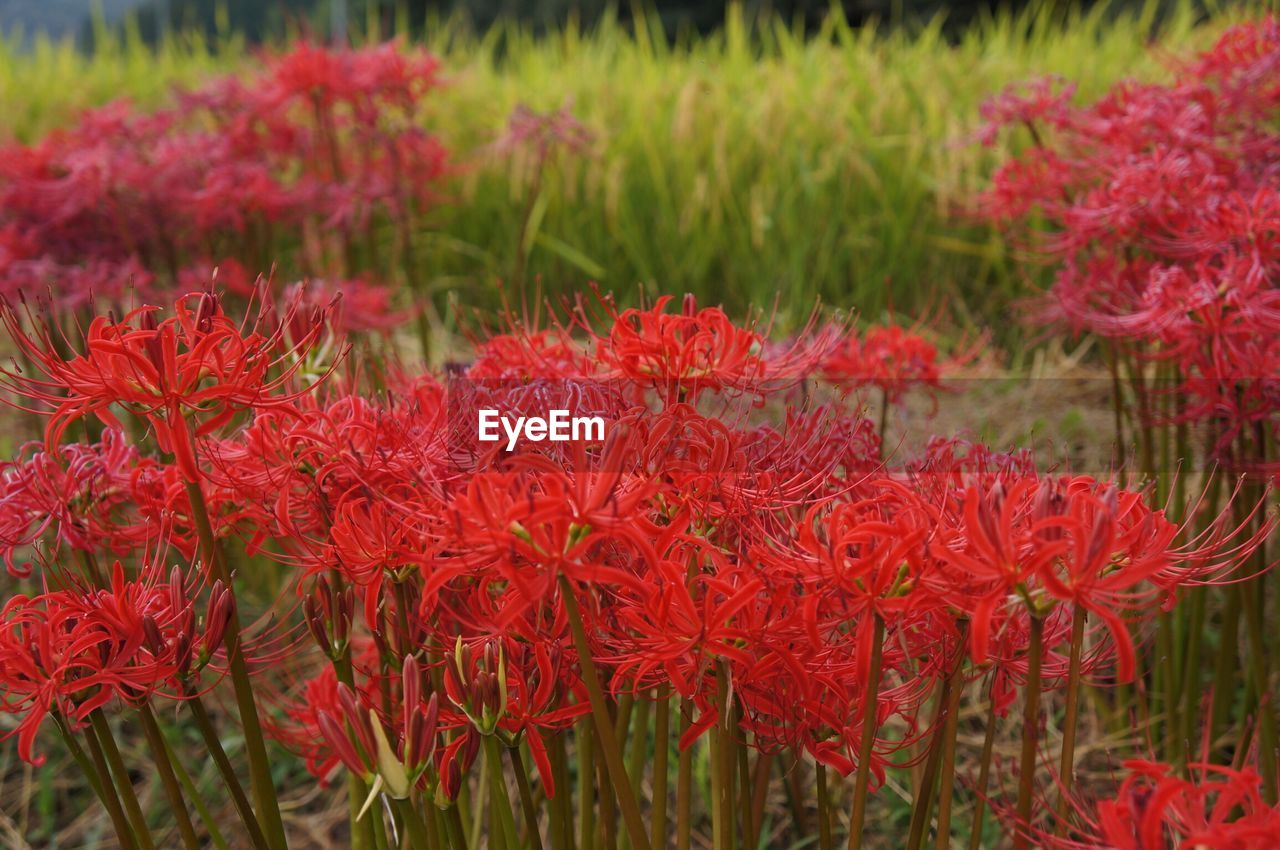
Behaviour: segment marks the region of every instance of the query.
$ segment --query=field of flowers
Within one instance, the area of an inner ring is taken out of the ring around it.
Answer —
[[[1017,295],[1050,279],[1045,267],[1016,256],[993,226],[972,214],[972,203],[1004,151],[1026,140],[1010,136],[989,147],[974,143],[983,101],[1009,84],[1053,73],[1079,83],[1083,97],[1096,97],[1121,78],[1167,81],[1176,58],[1209,46],[1241,10],[1228,8],[1203,23],[1190,4],[1173,4],[1154,31],[1155,8],[1114,15],[1101,6],[1060,28],[1046,9],[996,17],[948,44],[937,26],[916,34],[852,29],[836,18],[806,40],[781,22],[752,22],[730,14],[725,32],[668,45],[654,31],[635,34],[607,21],[587,34],[572,28],[541,38],[515,27],[479,36],[453,24],[429,31],[425,49],[442,61],[437,84],[417,107],[448,152],[452,177],[425,212],[428,227],[413,231],[416,267],[408,272],[426,282],[447,326],[450,294],[491,311],[499,305],[492,284],[524,270],[551,294],[573,293],[589,277],[624,297],[690,292],[739,314],[779,299],[780,318],[789,331],[803,324],[816,298],[878,320],[890,305],[914,318],[940,308],[945,295],[956,294],[946,311],[1013,336],[1004,308]],[[172,102],[171,86],[191,88],[223,71],[251,72],[256,64],[232,37],[217,45],[176,42],[156,55],[136,42],[103,37],[104,50],[90,57],[50,44],[23,55],[0,46],[0,138],[32,142],[91,108],[124,96],[144,108]],[[544,114],[566,107],[591,135],[579,149],[557,153],[551,163],[495,145],[514,111],[522,105]],[[273,258],[286,273],[331,274],[330,268],[290,267],[292,255]]]
[[[1176,9],[1147,52],[1148,18],[1000,18],[961,42],[850,30],[835,19],[812,39],[731,18],[724,34],[675,47],[609,23],[588,38],[570,30],[534,42],[518,31],[337,49],[303,41],[256,56],[173,47],[149,64],[126,42],[91,58],[49,47],[0,62],[13,126],[0,152],[0,315],[6,452],[0,485],[0,843],[13,848],[475,850],[990,848],[1077,850],[1280,849],[1275,558],[1280,401],[1280,20],[1238,10],[1199,23]],[[1066,350],[1096,388],[1087,448],[1049,457],[1034,444],[986,444],[971,432],[999,383],[1011,406],[1042,403],[1007,367]],[[113,69],[137,85],[102,85],[96,69]],[[86,86],[39,88],[60,72]],[[574,417],[572,436],[557,438],[556,415]]]

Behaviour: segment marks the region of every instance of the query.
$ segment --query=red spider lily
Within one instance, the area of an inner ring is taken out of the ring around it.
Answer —
[[[281,303],[288,305],[289,314],[319,313],[339,337],[361,333],[389,332],[412,318],[413,310],[397,309],[394,304],[394,293],[391,288],[359,279],[336,281],[311,279],[287,286],[281,294]],[[301,339],[305,332],[294,336]]]
[[[736,327],[718,307],[698,309],[688,300],[681,315],[664,312],[672,297],[662,296],[651,310],[629,309],[617,314],[606,338],[599,341],[597,353],[604,365],[629,380],[654,387],[669,400],[695,397],[702,391],[744,387],[759,382],[765,375],[764,362],[760,355],[762,336],[752,330]]]
[[[11,735],[17,735],[21,758],[34,763],[44,760],[31,752],[38,728],[51,712],[69,723],[81,724],[90,713],[117,698],[133,704],[163,691],[178,697],[186,693],[185,679],[211,660],[233,615],[233,597],[219,584],[210,589],[208,615],[198,624],[182,573],[175,569],[166,583],[158,571],[150,570],[135,580],[126,579],[122,565],[115,563],[109,588],[48,591],[35,597],[13,596],[0,612],[0,711],[20,717]]]
[[[984,144],[994,144],[1000,127],[1022,124],[1034,128],[1045,122],[1051,127],[1065,115],[1076,90],[1075,84],[1056,78],[1046,77],[1008,88],[997,96],[990,99],[983,104],[980,111],[985,124],[979,137]]]
[[[350,648],[355,596],[353,589],[336,590],[323,576],[304,602],[304,615],[307,627],[316,643],[330,660],[339,660]]]
[[[206,474],[215,494],[226,493],[256,526],[310,555],[322,554],[321,562],[327,569],[333,554],[326,535],[336,519],[338,508],[347,498],[369,499],[371,494],[389,494],[384,512],[404,516],[406,494],[416,494],[411,504],[440,494],[440,482],[448,479],[450,463],[443,410],[443,390],[427,379],[400,389],[395,403],[385,405],[344,390],[327,399],[301,398],[287,408],[256,410],[248,425],[218,442],[205,440],[209,467]]]
[[[345,759],[328,743],[319,723],[320,713],[326,713],[341,723],[345,711],[339,700],[338,679],[335,665],[326,664],[299,681],[292,682],[279,701],[281,710],[279,719],[267,714],[265,719],[271,736],[283,746],[303,757],[308,771],[322,782],[329,782],[334,771]],[[378,704],[383,677],[377,674],[379,663],[376,645],[366,635],[354,634],[350,644],[350,653],[353,664],[354,688],[363,704],[369,707]],[[358,774],[363,775],[366,767],[362,759],[356,758],[354,762]],[[340,747],[361,730],[343,733]],[[364,711],[356,711],[356,716],[365,717]]]
[[[1029,457],[944,439],[901,467],[881,462],[873,427],[843,400],[810,402],[810,387],[745,379],[753,370],[820,360],[801,339],[776,360],[755,331],[660,311],[623,322],[626,355],[597,369],[584,353],[614,345],[606,334],[581,347],[564,329],[506,335],[444,381],[380,370],[380,392],[363,391],[368,374],[352,368],[309,394],[298,388],[317,357],[287,342],[319,333],[308,316],[210,344],[231,323],[201,299],[164,325],[138,313],[97,333],[86,355],[49,364],[67,370],[40,386],[63,437],[66,418],[106,409],[108,392],[134,393],[117,404],[166,426],[173,420],[165,393],[176,394],[217,536],[241,539],[252,558],[277,558],[294,601],[274,608],[293,627],[254,647],[260,684],[278,704],[270,730],[326,781],[340,763],[390,798],[450,807],[480,746],[529,747],[545,797],[556,795],[562,740],[596,702],[609,710],[659,695],[686,710],[678,741],[685,750],[714,725],[719,743],[767,754],[786,749],[845,775],[857,769],[859,790],[886,784],[888,770],[939,759],[950,717],[941,698],[988,676],[998,716],[1033,682],[1046,688],[1115,666],[1121,680],[1136,672],[1135,625],[1186,586],[1231,580],[1275,522],[1233,507],[1179,527],[1137,492],[1083,476],[1038,476]],[[49,714],[73,730],[95,707],[192,696],[204,667],[220,668],[216,645],[232,614],[230,593],[143,568],[132,581],[122,566],[106,589],[46,569],[46,592],[11,603],[0,617],[0,702],[32,758],[36,730]],[[110,429],[99,445],[41,452],[3,469],[0,530],[14,554],[27,545],[130,555],[154,545],[193,556],[200,548],[183,466],[157,461]],[[478,451],[462,440],[472,408],[488,405],[533,413],[549,405],[608,414],[614,426],[603,440],[505,453]],[[680,353],[666,383],[645,370],[628,374],[668,329],[676,349],[703,331],[751,344],[713,350],[712,384],[682,371]],[[208,392],[223,375],[247,375],[262,388]],[[85,388],[90,363],[126,376]],[[1073,614],[1090,614],[1085,641],[1073,642]],[[212,598],[202,622],[191,596]],[[298,672],[297,689],[270,683]],[[712,395],[745,396],[740,408]]]
[[[558,110],[540,113],[523,104],[517,104],[509,116],[505,130],[492,146],[496,153],[509,153],[529,149],[538,161],[544,161],[556,152],[562,150],[568,153],[582,153],[589,150],[595,136],[572,115],[571,104],[562,105]]]
[[[370,802],[384,788],[395,799],[405,799],[413,789],[429,779],[429,773],[436,765],[436,750],[439,719],[439,697],[434,692],[427,698],[423,692],[422,671],[416,660],[411,656],[405,660],[400,678],[401,711],[392,719],[390,731],[377,712],[343,683],[336,686],[337,715],[322,708],[316,714],[318,728],[326,743],[347,768],[366,781],[374,781]]]
[[[538,379],[566,379],[589,378],[597,372],[595,362],[564,330],[550,330],[516,332],[491,336],[477,344],[476,360],[467,368],[467,377],[479,381],[506,381],[525,382]]]
[[[83,552],[110,551],[122,556],[145,543],[154,534],[144,525],[126,522],[121,514],[133,500],[131,470],[140,462],[137,453],[118,430],[108,429],[94,446],[78,443],[60,447],[57,455],[34,450],[35,444],[22,449],[30,458],[0,463],[0,548],[11,576],[26,577],[31,571],[30,563],[18,564],[14,557],[17,550],[33,545],[50,533],[51,559],[60,543]]]
[[[1217,461],[1247,468],[1251,459],[1240,456],[1237,442],[1259,424],[1270,430],[1276,407],[1274,381],[1280,313],[1274,283],[1280,263],[1280,241],[1276,238],[1280,196],[1268,173],[1277,151],[1275,134],[1261,131],[1277,113],[1276,86],[1270,81],[1277,64],[1276,20],[1268,18],[1231,28],[1200,60],[1183,64],[1170,85],[1120,84],[1095,103],[1076,105],[1044,83],[1028,99],[1005,95],[987,111],[994,127],[1029,128],[1034,145],[1001,167],[981,204],[984,214],[1002,220],[1043,221],[1044,227],[1031,233],[1036,248],[1062,263],[1041,317],[1104,336],[1125,356],[1159,363],[1177,378],[1175,421],[1212,423],[1218,438],[1211,451]]]
[[[800,566],[801,575],[815,587],[809,604],[812,630],[818,630],[818,617],[830,621],[877,616],[891,624],[908,612],[919,608],[922,602],[919,579],[924,566],[925,542],[929,532],[928,515],[916,506],[910,492],[886,483],[874,497],[812,509],[799,528],[798,548],[808,560]],[[859,629],[858,674],[865,679],[871,653],[869,628]]]
[[[847,491],[879,466],[878,442],[872,424],[836,407],[819,407],[803,414],[788,410],[785,421],[778,427],[734,428],[719,417],[703,415],[689,404],[674,404],[653,417],[639,420],[643,443],[638,460],[639,470],[659,480],[662,500],[676,516],[691,511],[690,521],[708,528],[729,529],[741,523],[759,526],[759,532],[784,534],[791,521],[785,510]]]
[[[1124,763],[1126,774],[1114,796],[1092,804],[1079,800],[1072,801],[1079,823],[1071,828],[1075,835],[1068,837],[1045,834],[1040,838],[1041,846],[1071,850],[1138,850],[1165,847],[1181,850],[1264,850],[1280,843],[1280,811],[1263,800],[1260,775],[1252,768],[1238,769],[1209,764],[1188,764],[1189,778],[1165,764],[1133,759]]]
[[[612,325],[596,339],[596,354],[608,373],[656,391],[663,402],[692,401],[705,392],[739,391],[757,393],[767,386],[764,382],[779,379],[794,381],[809,370],[805,364],[813,363],[822,352],[807,351],[798,346],[782,357],[775,352],[766,358],[763,333],[754,327],[736,327],[719,307],[698,308],[692,297],[686,297],[681,314],[666,313],[671,296],[662,296],[650,310],[630,309],[617,313],[607,301],[602,302]]]
[[[464,643],[459,637],[452,653],[446,654],[444,684],[449,699],[468,719],[472,727],[481,734],[499,734],[510,747],[526,741],[549,798],[555,796],[555,780],[543,736],[562,731],[590,710],[579,679],[568,674],[565,651],[559,641],[538,640],[531,644],[511,639],[490,638],[475,644]]]
[[[940,362],[937,349],[920,334],[896,325],[871,327],[861,337],[851,334],[842,345],[829,353],[821,364],[822,375],[828,380],[844,388],[877,387],[889,403],[898,403],[905,392],[914,387],[936,390],[940,388],[943,368],[952,364]]]
[[[644,588],[643,570],[657,564],[671,533],[654,525],[649,501],[653,488],[646,480],[624,473],[620,459],[628,450],[628,439],[615,430],[596,469],[589,466],[579,445],[578,463],[569,470],[548,458],[532,455],[518,458],[518,468],[509,472],[480,472],[471,477],[450,508],[453,533],[450,557],[441,566],[451,563],[471,572],[491,571],[511,587],[498,622],[507,624],[534,604],[550,597],[560,575],[586,583],[607,583],[637,590]],[[450,577],[446,568],[426,580],[424,600]]]
[[[988,487],[998,481],[1006,492],[1014,480],[1034,476],[1036,469],[1031,451],[1024,449],[1008,452],[998,452],[985,445],[955,438],[935,436],[930,439],[922,456],[907,460],[905,467],[914,489],[925,497],[928,502],[948,511],[957,510],[956,505],[963,501],[966,490],[972,485]]]
[[[1013,481],[1007,490],[998,479],[987,487],[971,486],[966,490],[960,514],[954,527],[943,524],[938,527],[936,539],[929,544],[930,554],[956,573],[948,577],[946,584],[963,595],[954,602],[969,610],[972,657],[976,664],[988,660],[993,617],[1016,594],[1028,605],[1037,605],[1031,581],[1065,552],[1068,546],[1060,534],[1041,532],[1040,523],[1050,519],[1054,504],[1043,497],[1036,498],[1042,491],[1042,481],[1032,476]],[[964,595],[972,602],[961,601]]]
[[[432,561],[436,544],[429,529],[416,521],[417,517],[390,508],[383,502],[355,498],[345,500],[336,507],[334,524],[330,530],[335,565],[342,576],[362,589],[366,599],[366,620],[375,622],[374,612],[384,580],[401,581],[408,572]]]
[[[490,410],[508,421],[518,421],[524,417],[542,417],[552,410],[570,411],[572,416],[596,418],[608,425],[600,429],[606,432],[631,426],[640,414],[627,397],[628,388],[615,381],[603,381],[592,378],[475,379],[469,374],[449,379],[446,390],[448,411],[445,437],[451,465],[456,472],[467,473],[479,470],[508,468],[523,456],[541,456],[558,465],[573,469],[581,459],[574,454],[587,448],[586,456],[593,457],[604,448],[600,433],[584,434],[568,442],[517,440],[513,447],[506,433],[499,432],[497,442],[481,441],[477,426],[482,411]],[[605,460],[605,470],[625,469],[632,460],[627,452],[617,452]]]
[[[618,617],[618,627],[633,636],[610,640],[620,650],[615,673],[615,688],[628,684],[640,690],[669,681],[674,692],[695,702],[700,715],[680,739],[680,748],[687,748],[716,722],[718,712],[714,704],[717,669],[723,663],[731,669],[750,669],[754,655],[749,640],[767,609],[753,604],[764,589],[762,581],[724,570],[698,574],[686,582],[684,568],[673,562],[659,590],[650,596],[620,606],[610,612]],[[699,559],[694,549],[687,558]],[[602,650],[602,657],[609,658],[608,650]]]
[[[283,408],[309,388],[290,390],[290,381],[303,365],[309,340],[284,349],[278,332],[264,336],[255,329],[244,332],[222,313],[217,298],[208,293],[179,298],[172,317],[158,322],[154,306],[137,309],[118,322],[106,317],[95,317],[85,336],[85,353],[65,360],[46,325],[32,337],[23,330],[21,317],[7,303],[0,310],[0,321],[41,377],[5,370],[1,373],[11,388],[54,408],[45,436],[51,451],[73,421],[92,414],[113,429],[122,427],[111,407],[120,404],[149,423],[162,450],[173,454],[188,481],[200,481],[193,439],[214,432],[238,413],[251,408]]]
[[[992,618],[1015,595],[1035,612],[1045,613],[1058,602],[1081,608],[1098,617],[1109,631],[1117,656],[1117,675],[1121,681],[1131,681],[1137,665],[1127,617],[1152,610],[1157,598],[1176,586],[1231,569],[1257,547],[1258,535],[1242,534],[1244,525],[1229,531],[1217,522],[1192,544],[1178,544],[1180,528],[1144,502],[1144,493],[1121,490],[1087,476],[1065,476],[1058,478],[1021,478],[1007,488],[999,480],[987,487],[969,487],[955,525],[944,521],[929,552],[949,567],[963,572],[949,574],[945,582],[961,595],[955,603],[971,610],[973,657],[977,664],[987,659]],[[971,602],[957,601],[967,595]]]
[[[367,228],[387,221],[402,234],[411,232],[415,220],[438,201],[440,180],[448,173],[448,156],[436,136],[424,129],[424,105],[439,82],[439,62],[424,52],[386,45],[360,50],[329,50],[304,44],[281,56],[264,56],[262,71],[250,79],[228,75],[178,97],[171,107],[145,113],[122,101],[82,114],[73,125],[29,145],[7,145],[0,161],[0,294],[54,292],[61,306],[84,307],[95,297],[126,305],[134,296],[169,297],[212,245],[236,244],[241,252],[224,265],[265,268],[280,260],[290,265],[290,276],[354,277],[352,239]],[[347,285],[352,304],[330,317],[348,329],[385,330],[395,311],[380,310],[386,292],[366,283]]]

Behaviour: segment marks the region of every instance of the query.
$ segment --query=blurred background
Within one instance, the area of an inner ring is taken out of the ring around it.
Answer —
[[[95,16],[116,27],[133,18],[145,40],[154,41],[166,32],[200,30],[212,35],[231,29],[253,43],[280,38],[299,29],[328,35],[345,30],[355,20],[379,19],[388,33],[396,30],[397,18],[421,29],[431,16],[464,15],[473,26],[485,30],[500,21],[514,20],[540,30],[558,29],[573,19],[588,27],[610,13],[628,21],[637,6],[643,16],[655,15],[669,35],[708,32],[724,24],[727,3],[710,0],[648,0],[643,4],[618,3],[611,0],[95,0],[0,0],[0,31],[11,34],[18,32],[28,41],[40,34],[56,38],[72,37],[85,46],[92,44]],[[751,17],[778,17],[813,30],[837,7],[853,25],[874,19],[912,25],[943,16],[947,30],[957,34],[976,18],[999,11],[1016,11],[1029,5],[1028,0],[804,0],[747,0],[741,7]],[[1132,0],[1110,5],[1116,10],[1143,5]]]
[[[772,311],[782,331],[801,326],[818,303],[876,322],[895,315],[952,328],[963,338],[992,331],[996,342],[1023,357],[1026,325],[1010,319],[1052,276],[974,208],[996,162],[1029,140],[1017,132],[981,143],[982,105],[1007,87],[1046,75],[1073,80],[1081,100],[1097,96],[1121,79],[1165,81],[1179,58],[1207,46],[1232,22],[1258,12],[1259,3],[1200,0],[1014,0],[750,0],[729,4],[699,0],[649,0],[633,5],[589,0],[0,0],[0,143],[33,144],[82,120],[85,112],[122,99],[138,110],[160,109],[221,75],[251,76],[267,57],[301,41],[369,45],[395,38],[420,46],[441,59],[441,83],[422,99],[419,118],[448,152],[447,178],[410,236],[415,260],[410,282],[386,281],[440,320],[446,336],[457,305],[489,311],[526,281],[543,297],[573,296],[593,280],[625,301],[685,291],[739,313],[754,307]],[[533,158],[504,143],[528,116],[577,129],[581,142]],[[320,274],[276,256],[282,281]]]

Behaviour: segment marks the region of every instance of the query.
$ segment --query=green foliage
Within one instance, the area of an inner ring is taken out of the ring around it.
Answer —
[[[1160,78],[1172,56],[1203,46],[1242,9],[1200,16],[1186,3],[1162,12],[1157,33],[1155,5],[1122,14],[1101,6],[1065,17],[1051,5],[987,18],[948,40],[939,20],[914,32],[851,27],[837,14],[807,38],[781,20],[751,23],[731,8],[722,31],[668,42],[657,17],[636,32],[608,16],[588,32],[571,24],[541,37],[514,23],[477,35],[455,20],[430,23],[426,39],[444,59],[448,84],[433,98],[432,121],[459,164],[452,194],[434,214],[435,230],[417,235],[431,292],[457,291],[465,303],[491,307],[499,299],[497,282],[516,276],[522,242],[529,247],[528,275],[546,294],[575,293],[593,276],[618,293],[690,291],[735,310],[778,303],[784,326],[803,320],[817,299],[876,317],[885,310],[938,313],[1011,331],[1010,306],[1045,270],[1019,263],[997,231],[965,214],[1001,153],[973,142],[981,102],[1009,83],[1048,73],[1080,81],[1082,97],[1095,96],[1120,77]],[[89,57],[66,45],[38,44],[29,54],[0,48],[0,108],[10,124],[0,132],[28,140],[70,119],[78,109],[119,96],[157,103],[171,86],[251,62],[242,44],[177,38],[153,55],[135,34],[109,41]],[[557,157],[540,180],[542,198],[526,197],[536,178],[528,164],[491,150],[512,108],[521,103],[542,111],[566,105],[597,137],[590,154]],[[522,240],[522,222],[529,208],[537,212]]]

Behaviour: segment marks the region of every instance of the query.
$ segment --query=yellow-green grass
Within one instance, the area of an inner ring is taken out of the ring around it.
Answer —
[[[1170,7],[1054,14],[1049,6],[987,19],[948,39],[939,21],[925,28],[852,28],[836,15],[808,38],[778,19],[749,23],[733,10],[719,33],[667,43],[655,21],[636,32],[610,18],[586,31],[572,25],[540,37],[511,24],[477,36],[455,20],[429,25],[425,40],[444,59],[448,85],[433,97],[432,119],[460,165],[447,202],[433,215],[434,231],[420,235],[431,286],[472,303],[494,303],[496,284],[514,276],[531,173],[526,164],[486,151],[516,103],[546,111],[566,104],[598,137],[590,155],[560,158],[547,173],[528,233],[529,274],[548,294],[578,291],[589,278],[621,293],[690,292],[737,310],[779,302],[784,325],[806,315],[816,299],[878,317],[888,305],[911,314],[931,310],[1010,328],[1009,305],[1047,274],[1043,268],[1017,260],[997,231],[965,214],[1001,153],[973,142],[981,102],[1011,82],[1053,73],[1079,82],[1081,97],[1095,96],[1120,78],[1162,79],[1176,58],[1207,45],[1229,23],[1262,10],[1241,6],[1199,15],[1188,2]],[[40,44],[30,53],[0,48],[0,133],[27,140],[72,119],[77,110],[122,95],[147,104],[163,101],[169,84],[190,84],[218,70],[248,68],[256,60],[235,40],[211,48],[199,40],[177,39],[155,55],[128,35],[89,57],[66,45]]]

